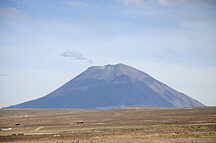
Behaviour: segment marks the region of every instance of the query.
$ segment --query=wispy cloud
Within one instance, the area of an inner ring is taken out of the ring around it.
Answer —
[[[154,20],[157,21],[157,19],[163,19],[159,22],[162,23],[165,18],[167,21],[164,20],[166,26],[168,23],[170,29],[173,25],[173,28],[179,27],[177,28],[181,28],[185,30],[190,30],[194,31],[208,29],[210,29],[206,31],[211,31],[216,28],[212,26],[215,25],[216,19],[216,15],[215,11],[216,5],[216,0],[116,0],[119,1],[121,5],[126,6],[125,14],[126,14],[132,17],[149,18],[150,20]],[[169,20],[173,19],[173,21],[172,22]]]
[[[167,6],[175,4],[191,4],[196,5],[209,6],[213,7],[211,6],[216,6],[216,1],[214,0],[117,0],[120,2],[124,5],[126,6],[133,5],[142,5],[147,3],[158,4],[162,6]]]
[[[60,55],[66,58],[69,58],[70,60],[83,61],[90,63],[90,64],[94,62],[90,59],[86,57],[81,53],[77,51],[69,51],[69,50],[64,52]]]
[[[6,18],[11,20],[18,19],[22,19],[27,17],[27,15],[23,13],[19,10],[16,8],[0,8],[0,20],[2,18]]]
[[[134,5],[138,5],[145,4],[143,3],[147,0],[118,0],[119,2],[126,6]]]
[[[67,6],[76,7],[87,7],[90,5],[88,3],[78,0],[70,0],[72,1],[67,1],[66,4]]]
[[[6,74],[0,74],[0,77],[5,77],[9,75]]]
[[[164,5],[174,4],[178,3],[178,4],[189,1],[191,0],[158,0],[159,4]]]
[[[216,1],[214,0],[158,0],[158,1],[160,4],[166,6],[175,4],[174,5],[188,4],[189,5],[196,5],[202,7],[215,7],[216,5]]]

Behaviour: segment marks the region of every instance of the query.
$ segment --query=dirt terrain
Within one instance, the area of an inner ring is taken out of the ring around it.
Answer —
[[[35,143],[39,142],[46,143],[216,143],[216,107],[209,107],[207,108],[185,109],[167,109],[145,108],[130,108],[124,109],[102,110],[90,110],[68,109],[0,109],[0,142],[9,143]]]

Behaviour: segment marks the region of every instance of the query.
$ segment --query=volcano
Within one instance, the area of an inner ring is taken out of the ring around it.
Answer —
[[[148,107],[180,108],[185,108],[202,107],[204,105],[196,100],[178,91],[155,79],[146,73],[124,64],[115,64],[117,65],[94,66],[89,68],[76,77],[54,91],[47,95],[38,99],[34,100],[11,106],[11,108],[73,108],[94,109],[103,108],[101,109],[113,108],[137,106]]]

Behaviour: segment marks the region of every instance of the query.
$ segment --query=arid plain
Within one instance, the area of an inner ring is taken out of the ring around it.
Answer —
[[[116,143],[216,143],[216,107],[209,107],[207,108],[185,109],[168,109],[146,108],[131,108],[107,110],[90,110],[68,109],[0,109],[0,142],[7,143],[35,143],[39,142],[44,143]]]

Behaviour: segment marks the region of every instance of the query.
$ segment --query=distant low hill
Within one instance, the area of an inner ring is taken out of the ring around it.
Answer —
[[[94,66],[89,68],[85,71],[73,79],[54,91],[47,95],[41,98],[16,105],[9,107],[12,108],[108,108],[134,106],[163,107],[170,108],[196,107],[200,107],[205,106],[196,100],[189,97],[184,94],[173,89],[143,72],[127,65],[121,64],[115,64],[117,65]]]

